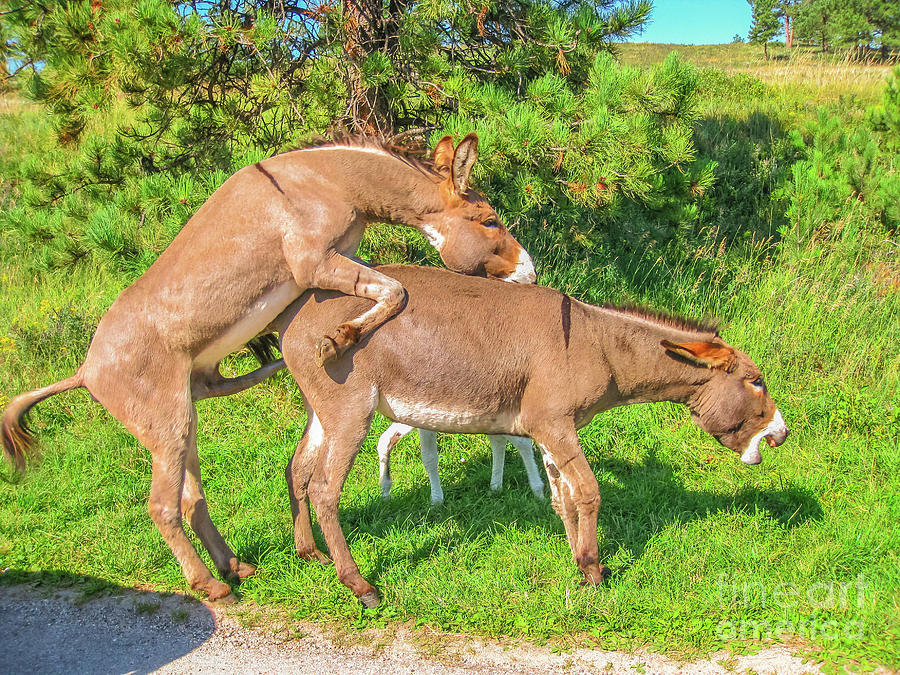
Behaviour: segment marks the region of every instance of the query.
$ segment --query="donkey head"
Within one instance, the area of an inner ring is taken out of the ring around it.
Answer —
[[[723,445],[741,454],[741,460],[747,464],[759,464],[762,459],[759,449],[760,440],[765,439],[772,448],[784,443],[789,431],[780,413],[767,391],[760,370],[748,356],[717,337],[710,341],[675,343],[663,339],[662,344],[669,354],[696,367],[709,370],[709,379],[700,385],[689,401],[692,417],[698,426],[709,433]]]
[[[477,158],[478,137],[470,132],[455,149],[451,137],[447,136],[441,139],[435,148],[433,162],[434,170],[444,178],[439,185],[440,198],[438,210],[425,215],[419,229],[437,249],[448,268],[464,274],[486,276],[519,283],[534,283],[536,277],[533,262],[528,253],[505,228],[495,211],[482,196],[467,186],[472,168]]]

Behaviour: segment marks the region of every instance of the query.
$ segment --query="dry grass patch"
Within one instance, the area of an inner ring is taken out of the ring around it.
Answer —
[[[643,43],[626,43],[617,46],[617,56],[624,64],[646,66],[662,62],[670,52],[677,51],[687,60],[702,68],[718,68],[731,74],[744,73],[751,75],[768,84],[786,87],[800,87],[817,103],[826,103],[837,100],[842,96],[857,96],[871,104],[880,99],[886,79],[894,64],[870,61],[865,62],[832,54],[824,55],[815,50],[799,47],[789,50],[777,45],[769,46],[770,60],[765,60],[761,47],[744,43],[713,45],[690,45]]]

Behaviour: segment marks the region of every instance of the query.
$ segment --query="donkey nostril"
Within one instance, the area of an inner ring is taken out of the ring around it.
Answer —
[[[776,447],[784,443],[790,431],[785,427],[780,430],[776,432],[765,437],[765,441],[766,440],[770,447]]]

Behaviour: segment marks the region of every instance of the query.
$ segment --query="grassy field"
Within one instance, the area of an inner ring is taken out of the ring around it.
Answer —
[[[885,80],[894,64],[861,63],[839,55],[823,55],[816,50],[799,47],[789,50],[780,45],[773,45],[769,47],[770,60],[765,60],[761,46],[744,43],[713,45],[683,45],[635,42],[619,44],[616,48],[618,56],[623,63],[644,66],[662,62],[670,52],[676,51],[700,68],[714,68],[729,73],[750,75],[766,83],[793,91],[793,96],[821,103],[834,102],[843,97],[858,97],[870,103],[880,97]]]
[[[872,101],[869,80],[838,82],[857,96],[853,105],[820,93],[808,102],[785,82],[770,83],[750,59],[731,68],[738,77],[703,72],[707,98],[695,131],[698,151],[718,161],[717,210],[686,247],[660,247],[629,253],[598,247],[576,259],[524,225],[521,235],[538,264],[540,281],[594,302],[627,299],[700,317],[707,314],[721,317],[723,337],[756,359],[793,433],[784,446],[764,452],[764,464],[749,468],[693,426],[684,407],[644,404],[599,415],[580,435],[604,495],[599,526],[601,558],[615,573],[608,587],[581,589],[560,522],[548,502],[532,498],[518,455],[510,453],[503,491],[489,493],[490,455],[485,438],[440,436],[445,505],[430,508],[427,484],[414,439],[404,440],[393,457],[394,498],[380,499],[375,442],[388,421],[377,419],[347,483],[342,503],[343,526],[361,571],[384,595],[382,607],[365,611],[328,568],[295,559],[283,470],[305,423],[299,392],[284,374],[246,393],[200,404],[199,448],[212,517],[240,557],[259,566],[258,574],[236,588],[239,598],[285,609],[298,617],[360,628],[408,623],[487,635],[524,636],[563,651],[575,645],[654,650],[687,657],[725,647],[739,653],[782,641],[831,666],[900,668],[900,410],[897,405],[900,364],[900,241],[849,199],[801,237],[803,218],[774,196],[774,166],[799,162],[796,140],[820,102],[852,120],[861,116],[859,101]],[[150,458],[132,437],[81,390],[42,403],[32,417],[44,454],[22,482],[0,489],[0,583],[42,582],[77,574],[160,590],[185,590],[179,567],[147,516]],[[121,289],[121,280],[99,265],[85,264],[65,274],[33,272],[11,233],[0,230],[0,408],[13,395],[71,374],[81,360],[96,322]],[[21,160],[38,154],[47,122],[36,109],[6,101],[0,108],[0,207],[17,199],[13,177]],[[250,357],[240,354],[225,365],[233,373],[251,368]],[[635,45],[623,47],[623,59],[651,59]],[[392,233],[372,233],[366,247],[378,248]],[[823,74],[823,82],[807,82],[810,92],[841,77]],[[721,234],[735,221],[734,237]]]

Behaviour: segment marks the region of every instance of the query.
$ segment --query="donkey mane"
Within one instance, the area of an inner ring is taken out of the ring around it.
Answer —
[[[403,143],[395,140],[404,136],[402,133],[391,137],[380,135],[352,134],[337,134],[332,138],[313,138],[308,142],[287,150],[284,154],[300,151],[322,148],[338,147],[357,148],[381,151],[437,178],[444,178],[436,169],[428,156],[428,147],[420,143]]]
[[[621,305],[609,304],[603,304],[602,309],[638,319],[656,323],[661,326],[683,331],[718,335],[719,321],[713,318],[705,318],[698,321],[675,314],[659,311],[636,305],[628,304]]]

